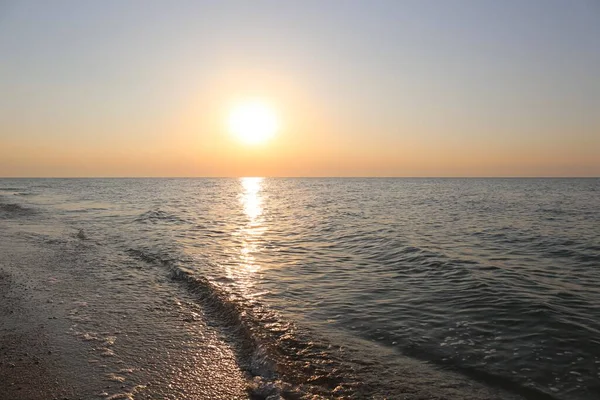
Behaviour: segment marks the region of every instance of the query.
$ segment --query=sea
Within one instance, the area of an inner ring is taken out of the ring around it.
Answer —
[[[270,178],[248,177],[244,178],[50,179],[0,179],[0,227],[27,234],[32,244],[51,246],[63,237],[88,242],[87,250],[132,263],[114,262],[111,268],[136,268],[136,274],[163,274],[194,293],[210,317],[229,329],[246,361],[244,367],[251,375],[300,387],[309,394],[311,386],[325,388],[330,394],[356,398],[411,398],[395,396],[395,387],[446,385],[457,376],[529,399],[600,399],[600,178],[570,178]],[[421,368],[434,370],[447,377],[419,382],[419,374],[404,374]],[[125,275],[135,291],[135,275]]]

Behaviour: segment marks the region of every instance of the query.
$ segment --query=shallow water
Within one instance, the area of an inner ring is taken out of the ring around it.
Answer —
[[[116,255],[160,267],[192,291],[201,294],[208,313],[235,331],[248,357],[248,369],[257,377],[339,390],[343,394],[394,394],[396,375],[382,377],[376,365],[406,364],[406,356],[487,384],[498,386],[530,398],[591,399],[600,395],[600,179],[276,179],[244,178],[240,179],[0,179],[0,222],[44,241],[58,240],[66,234],[94,243]]]

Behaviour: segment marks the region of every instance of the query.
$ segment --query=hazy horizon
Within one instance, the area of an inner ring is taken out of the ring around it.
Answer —
[[[204,2],[145,2],[10,1],[0,1],[0,93],[0,177],[227,177],[250,176],[287,177],[600,177],[600,4],[593,1],[402,1]],[[250,98],[266,103],[265,116],[248,104]]]
[[[315,175],[313,176],[8,176],[0,177],[0,179],[14,180],[41,179],[71,179],[75,180],[82,179],[113,179],[117,180],[122,179],[188,179],[192,180],[197,179],[240,179],[249,178],[272,179],[428,179],[446,179],[450,180],[471,179],[475,180],[480,179],[490,179],[494,180],[511,179],[529,179],[533,180],[556,179],[600,179],[600,176],[321,176]]]

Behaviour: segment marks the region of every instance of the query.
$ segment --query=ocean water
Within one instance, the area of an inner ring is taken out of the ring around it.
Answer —
[[[67,235],[87,241],[108,254],[154,266],[199,295],[210,316],[231,328],[252,375],[305,388],[320,386],[331,393],[362,398],[385,396],[393,399],[396,385],[419,384],[418,378],[406,376],[406,369],[430,368],[503,389],[529,399],[600,399],[600,179],[315,179],[243,178],[239,179],[0,179],[0,224],[47,244]],[[420,384],[431,386],[439,383],[428,381]]]

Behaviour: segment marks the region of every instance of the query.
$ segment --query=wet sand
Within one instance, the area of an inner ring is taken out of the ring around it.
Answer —
[[[12,237],[0,233],[0,399],[170,399],[248,399],[247,388],[249,381],[238,365],[234,351],[230,348],[218,326],[210,326],[201,309],[178,285],[172,285],[163,274],[134,274],[138,269],[130,268],[132,276],[123,275],[123,269],[104,263],[96,254],[91,258],[84,242],[74,239],[60,245],[60,250],[32,245],[30,240]]]
[[[3,269],[0,273],[0,340],[0,399],[39,399],[72,398],[74,391],[72,385],[57,374],[60,354],[50,350],[48,327],[39,314],[35,316],[33,310],[24,304],[23,299],[27,296],[28,286],[17,284]]]

